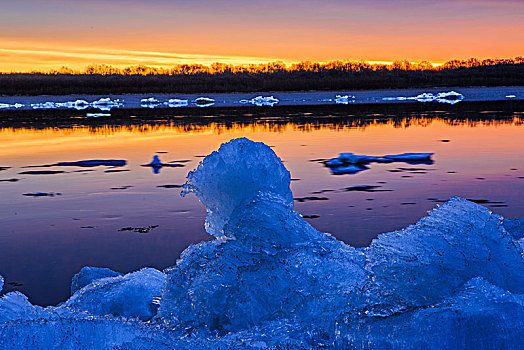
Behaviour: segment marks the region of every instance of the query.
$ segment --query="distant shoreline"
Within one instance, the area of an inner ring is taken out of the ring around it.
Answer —
[[[361,91],[383,89],[407,89],[441,87],[475,87],[524,86],[524,63],[505,64],[500,64],[465,67],[449,65],[449,68],[430,69],[384,68],[369,66],[315,66],[290,70],[281,69],[268,72],[240,72],[226,71],[215,73],[206,72],[166,74],[115,74],[95,73],[84,74],[0,73],[0,95],[7,96],[63,95],[78,94],[96,95],[121,94],[148,94],[243,93],[248,92],[261,93],[269,91],[287,92],[292,91],[337,91],[344,90]]]

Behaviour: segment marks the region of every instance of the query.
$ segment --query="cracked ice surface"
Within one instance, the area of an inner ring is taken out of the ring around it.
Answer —
[[[346,349],[495,348],[520,349],[524,335],[524,262],[522,244],[524,221],[520,219],[506,219],[477,204],[455,197],[433,211],[417,223],[402,230],[380,235],[368,248],[356,249],[314,229],[293,208],[289,173],[269,146],[244,139],[236,139],[225,144],[206,158],[189,176],[183,194],[194,193],[207,208],[206,230],[217,239],[190,246],[181,255],[176,265],[162,272],[146,269],[122,276],[104,277],[109,271],[88,270],[80,273],[86,276],[86,283],[66,302],[56,307],[43,308],[31,305],[21,293],[9,293],[0,299],[0,348],[72,349],[81,348],[158,349],[259,349],[263,348]]]

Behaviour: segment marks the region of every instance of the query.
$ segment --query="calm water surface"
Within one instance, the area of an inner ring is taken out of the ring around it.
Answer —
[[[205,210],[194,196],[179,197],[180,189],[171,185],[183,185],[187,172],[197,166],[202,157],[232,138],[245,137],[271,145],[291,172],[295,207],[316,228],[356,246],[365,246],[379,233],[399,229],[413,223],[441,201],[456,195],[483,202],[494,211],[508,217],[524,216],[524,126],[522,113],[508,113],[504,118],[475,120],[416,116],[411,118],[379,119],[362,123],[294,122],[275,123],[271,121],[222,124],[212,122],[198,126],[164,123],[86,126],[34,129],[8,127],[0,129],[0,167],[10,167],[0,171],[0,180],[18,180],[0,181],[0,272],[8,283],[4,291],[19,290],[27,294],[32,302],[39,304],[53,304],[68,298],[71,276],[84,266],[103,266],[126,272],[145,266],[162,268],[173,265],[181,251],[189,245],[209,238],[203,227]],[[403,163],[371,164],[368,170],[352,175],[333,175],[321,160],[335,157],[341,152],[372,155],[380,155],[409,152],[434,152],[433,164],[415,165]],[[66,167],[24,168],[30,166],[88,159],[126,159],[127,166],[115,168],[102,166],[90,168]],[[175,161],[185,166],[162,168],[158,174],[141,164],[149,163],[155,153],[165,162]],[[57,174],[38,175],[19,173],[34,170],[65,171]],[[371,192],[347,190],[360,185],[378,186]],[[54,193],[55,196],[36,197],[23,195],[38,192]],[[122,228],[144,228],[154,226],[147,234]]]

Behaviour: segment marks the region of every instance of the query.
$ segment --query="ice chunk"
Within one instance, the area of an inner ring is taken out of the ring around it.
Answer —
[[[338,104],[346,104],[346,105],[350,103],[355,102],[355,96],[351,95],[336,95],[335,99],[335,103]]]
[[[355,174],[361,171],[369,169],[366,165],[373,162],[384,163],[388,163],[396,161],[401,161],[413,164],[433,164],[431,157],[434,153],[406,153],[395,155],[388,155],[380,157],[364,155],[358,155],[351,153],[340,153],[339,157],[331,159],[323,163],[328,167],[329,167],[333,175],[350,174]]]
[[[451,104],[456,104],[464,99],[464,95],[454,91],[448,92],[441,92],[436,94],[428,93],[422,93],[416,96],[412,97],[386,97],[382,99],[388,101],[399,101],[414,100],[418,102],[435,102]]]
[[[141,99],[141,107],[144,108],[151,108],[151,109],[155,108],[161,104],[159,100],[153,97],[148,97],[150,98],[145,98]]]
[[[483,276],[496,286],[515,293],[524,294],[524,261],[521,248],[515,239],[505,230],[501,216],[492,213],[489,209],[457,197],[453,197],[449,201],[430,212],[430,215],[421,219],[417,223],[402,230],[380,235],[365,251],[369,261],[367,267],[372,273],[372,278],[365,293],[366,310],[371,314],[384,315],[392,314],[410,308],[430,305],[457,292],[469,279],[479,276]]]
[[[121,276],[122,274],[107,268],[89,267],[85,266],[76,274],[75,274],[72,280],[71,291],[71,295],[75,293],[78,290],[84,287],[94,281],[102,278],[111,277]]]
[[[274,105],[279,103],[279,100],[273,96],[258,96],[249,100],[241,100],[240,103],[244,103],[245,104],[250,103],[257,106],[269,106],[273,107]]]
[[[362,171],[370,169],[369,168],[369,167],[362,165],[358,165],[349,164],[349,165],[330,166],[330,170],[333,175],[354,174],[358,173]]]
[[[6,322],[14,320],[27,320],[48,318],[51,314],[42,307],[32,305],[28,300],[26,296],[19,292],[10,292],[1,297],[0,298],[0,324]]]
[[[359,164],[368,163],[381,160],[379,157],[363,155],[358,155],[351,153],[340,153],[339,157],[338,158],[342,163]]]
[[[122,106],[123,104],[118,100],[113,100],[110,98],[101,98],[98,100],[93,102],[92,105],[95,108],[99,109],[103,111],[109,111],[113,108],[118,108]]]
[[[188,106],[188,100],[186,99],[169,99],[168,101],[164,102],[164,104],[171,108],[185,107]]]
[[[116,316],[133,317],[137,317],[143,320],[149,319],[155,315],[158,307],[157,303],[157,299],[161,296],[166,277],[162,272],[152,268],[145,268],[139,271],[127,274],[123,276],[109,277],[94,280],[90,283],[76,292],[65,302],[64,306],[78,310],[86,310],[92,314],[97,315],[106,315],[110,314]]]
[[[78,100],[74,101],[74,106],[73,108],[77,110],[82,110],[88,108],[90,105],[87,101],[83,100]]]
[[[389,155],[384,155],[382,158],[393,161],[400,161],[414,163],[425,163],[432,164],[431,157],[434,153],[401,153],[403,154]]]
[[[86,113],[86,117],[98,118],[101,117],[109,117],[112,115],[109,113]]]
[[[202,107],[207,107],[211,106],[215,104],[215,100],[211,98],[204,97],[200,97],[191,102],[196,104],[197,106]]]
[[[0,274],[0,294],[3,288],[4,283],[4,279]]]
[[[35,103],[31,104],[31,107],[34,109],[52,109],[57,108],[55,104],[56,103],[50,102],[47,102],[43,103]]]
[[[175,163],[163,163],[160,159],[158,155],[153,155],[153,159],[150,163],[142,165],[143,166],[147,167],[151,167],[154,173],[154,174],[158,174],[160,171],[162,167],[184,167],[184,165],[183,164]]]
[[[516,95],[507,95],[504,97],[509,98],[516,98]]]
[[[18,103],[12,104],[0,103],[0,109],[5,109],[14,108],[16,109],[21,108],[25,106],[26,105]]]
[[[353,316],[337,323],[336,338],[334,345],[334,349],[435,349],[494,349],[498,348],[511,349],[522,349],[522,340],[524,336],[524,323],[521,318],[524,313],[524,295],[513,294],[491,284],[484,278],[474,278],[465,285],[458,294],[425,308],[418,308],[388,317],[372,317],[355,320]]]
[[[228,222],[233,210],[244,202],[251,200],[259,193],[267,193],[277,197],[291,209],[293,205],[293,197],[289,188],[290,182],[290,174],[276,155],[268,146],[262,143],[255,143],[245,138],[238,138],[222,145],[219,150],[212,153],[205,158],[196,169],[190,172],[187,177],[187,182],[184,186],[183,196],[191,192],[196,194],[199,199],[207,208],[206,230],[216,237],[224,237],[224,227]]]

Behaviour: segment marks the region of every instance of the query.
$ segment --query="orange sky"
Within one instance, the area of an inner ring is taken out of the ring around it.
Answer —
[[[217,61],[236,64],[266,62],[276,60],[291,62],[303,60],[324,61],[339,59],[378,61],[392,61],[398,59],[414,61],[428,60],[437,63],[456,58],[476,58],[511,57],[524,55],[524,0],[483,1],[463,0],[418,1],[414,0],[291,0],[285,1],[267,0],[255,5],[238,0],[221,1],[203,0],[181,1],[173,0],[105,0],[19,0],[4,3],[0,12],[0,71],[59,68],[63,65],[78,69],[92,63],[103,63],[121,67],[138,64],[157,66],[168,66],[178,63],[198,63],[207,64]]]

